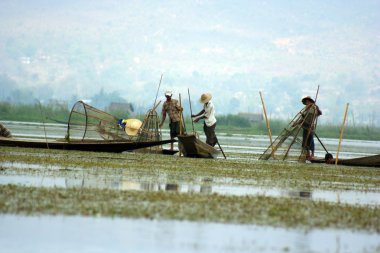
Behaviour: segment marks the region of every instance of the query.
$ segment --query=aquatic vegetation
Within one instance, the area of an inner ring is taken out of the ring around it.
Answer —
[[[14,213],[28,215],[52,214],[103,216],[115,216],[136,218],[193,220],[209,222],[214,222],[269,225],[273,226],[311,228],[345,228],[358,229],[379,232],[380,224],[379,207],[368,207],[334,204],[325,202],[307,201],[301,199],[279,198],[273,198],[262,196],[246,196],[236,197],[214,194],[210,195],[194,194],[179,194],[175,192],[155,192],[121,191],[98,189],[76,189],[23,187],[12,185],[0,186],[1,191],[0,198],[0,212],[5,213]]]
[[[16,173],[52,173],[58,176],[63,174],[68,175],[82,173],[84,169],[88,173],[113,174],[117,169],[135,176],[154,177],[163,174],[169,175],[173,182],[184,181],[191,182],[198,178],[208,177],[213,179],[215,183],[227,181],[234,184],[263,186],[290,187],[309,189],[322,189],[359,190],[380,191],[380,168],[366,168],[328,165],[322,164],[309,164],[252,160],[196,159],[173,156],[169,156],[135,153],[111,154],[88,152],[80,152],[52,150],[37,152],[33,149],[0,148],[0,162],[40,164],[44,169],[11,169]],[[10,173],[10,169],[6,169],[1,173]],[[61,170],[53,169],[60,166]]]
[[[277,226],[310,228],[317,227],[326,227],[360,229],[380,232],[379,205],[371,206],[362,205],[358,206],[339,203],[331,203],[309,199],[280,197],[252,196],[232,196],[217,194],[205,194],[198,192],[177,192],[176,184],[198,184],[206,187],[220,185],[274,187],[282,189],[329,190],[340,190],[380,192],[380,169],[376,168],[352,167],[317,164],[260,161],[255,159],[196,159],[171,156],[137,153],[110,154],[104,153],[0,147],[0,177],[12,175],[26,176],[31,175],[43,178],[63,177],[74,185],[82,180],[98,178],[98,186],[83,188],[58,188],[30,187],[15,185],[0,185],[0,213],[39,214],[48,214],[118,216],[138,218],[192,220],[232,223],[250,223]],[[144,182],[150,187],[149,182],[155,182],[173,187],[166,191],[152,191],[116,190],[102,187],[102,184],[120,182],[119,177]]]

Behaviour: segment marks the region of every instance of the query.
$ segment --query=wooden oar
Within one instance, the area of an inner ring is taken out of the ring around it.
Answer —
[[[225,159],[226,159],[226,156],[219,142],[217,137],[216,136],[217,143]]]
[[[324,145],[321,141],[316,133],[314,131],[314,134],[318,140],[319,142],[322,146],[326,152],[327,153],[329,153],[325,146]]]

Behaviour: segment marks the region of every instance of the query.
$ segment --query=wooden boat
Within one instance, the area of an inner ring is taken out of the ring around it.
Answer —
[[[135,141],[112,141],[96,140],[70,141],[70,142],[63,140],[48,140],[48,141],[41,139],[31,140],[33,139],[20,139],[12,138],[0,137],[0,146],[22,147],[31,148],[59,149],[66,150],[92,151],[101,152],[105,152],[120,153],[124,151],[128,151],[143,148],[166,144],[174,142],[174,140],[148,141],[139,142]]]
[[[213,147],[205,143],[200,140],[194,135],[179,135],[178,138],[179,144],[179,148],[185,157],[206,158],[216,158],[220,151],[217,150]]]
[[[380,167],[380,153],[379,155],[375,155],[363,157],[346,159],[338,159],[338,165],[354,166],[373,167]],[[313,163],[325,163],[325,159],[315,159],[310,161]]]

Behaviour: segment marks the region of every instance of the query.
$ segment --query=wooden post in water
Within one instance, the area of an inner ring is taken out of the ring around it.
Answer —
[[[336,155],[336,159],[335,164],[336,166],[338,162],[338,157],[340,149],[342,139],[345,125],[345,121],[346,121],[347,114],[349,103],[347,103],[346,106],[346,108],[343,121],[340,135],[338,147]]]
[[[274,150],[274,149],[272,145],[273,141],[272,143],[272,136],[271,134],[269,122],[267,117],[265,105],[263,100],[261,91],[259,92],[261,100],[263,107],[263,111],[265,116],[267,129],[270,140],[270,144],[272,148],[272,154]]]

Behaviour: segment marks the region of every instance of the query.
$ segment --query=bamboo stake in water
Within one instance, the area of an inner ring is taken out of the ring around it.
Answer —
[[[338,147],[336,155],[336,159],[335,164],[336,166],[338,162],[338,157],[340,149],[343,133],[344,131],[345,123],[347,115],[347,114],[349,103],[347,103],[346,106],[346,108],[343,121],[342,126],[341,132],[340,135]]]
[[[45,125],[44,114],[43,116],[42,108],[41,104],[39,100],[37,100],[39,105],[40,111],[41,116],[44,130],[46,145],[47,145],[47,149],[49,149],[49,147],[47,137]]]
[[[263,100],[261,91],[259,92],[261,100],[263,107],[263,111],[265,116],[267,129],[270,140],[270,144],[272,148],[272,153],[274,149],[273,150],[272,141],[272,136],[271,134],[269,122],[267,117],[265,105]]]

